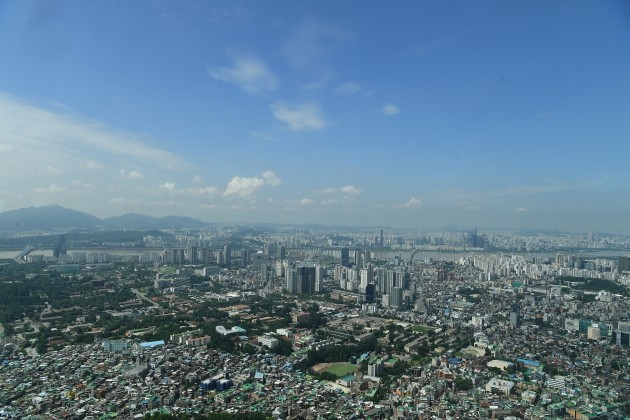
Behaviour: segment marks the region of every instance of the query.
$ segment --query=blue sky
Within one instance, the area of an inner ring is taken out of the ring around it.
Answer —
[[[154,215],[189,215],[209,221],[275,222],[434,227],[445,225],[609,231],[628,231],[630,126],[630,7],[627,2],[557,1],[500,2],[250,1],[174,2],[166,1],[104,2],[8,1],[0,6],[0,211],[35,205],[58,204],[104,217],[130,212]]]

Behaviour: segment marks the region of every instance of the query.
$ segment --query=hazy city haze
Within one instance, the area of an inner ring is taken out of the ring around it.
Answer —
[[[548,228],[584,231],[628,231],[626,220],[630,204],[628,163],[630,122],[630,7],[624,2],[356,2],[171,2],[167,1],[97,2],[12,1],[0,3],[0,211],[54,204],[105,217],[131,212],[155,216],[186,215],[209,221],[277,222],[431,227],[444,225]]]

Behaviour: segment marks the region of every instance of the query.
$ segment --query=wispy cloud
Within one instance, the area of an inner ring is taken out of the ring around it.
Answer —
[[[362,89],[360,84],[356,82],[348,82],[339,86],[335,89],[335,93],[341,95],[345,95],[350,96],[355,94],[361,91],[361,89]]]
[[[79,117],[72,114],[53,111],[31,105],[13,96],[0,93],[0,138],[11,139],[20,139],[19,143],[12,144],[7,152],[12,154],[11,165],[4,165],[4,168],[24,170],[31,170],[48,165],[50,161],[63,162],[63,168],[81,168],[86,161],[93,160],[95,156],[106,156],[112,159],[130,159],[163,169],[174,170],[190,169],[192,165],[174,153],[147,144],[149,139],[127,132],[116,130],[100,122]]]
[[[527,208],[523,207],[519,207],[515,209],[515,212],[520,213],[527,212],[528,210]]]
[[[316,191],[317,194],[344,194],[350,196],[356,196],[361,193],[361,189],[353,185],[346,185],[341,187],[330,187],[326,188]]]
[[[353,39],[351,35],[343,26],[330,22],[312,19],[300,23],[293,30],[288,37],[283,49],[284,54],[292,65],[298,68],[311,70],[321,68],[337,48],[346,44]]]
[[[134,170],[129,171],[122,169],[119,172],[119,177],[126,180],[133,181],[138,181],[144,179],[144,175],[138,171]]]
[[[274,72],[270,70],[264,62],[253,57],[242,55],[232,55],[232,67],[212,67],[208,68],[208,73],[215,79],[227,83],[234,84],[250,95],[259,96],[263,96],[276,91],[279,85],[278,79]]]
[[[393,104],[385,104],[381,109],[381,111],[384,115],[391,116],[395,115],[399,113],[400,113],[400,108],[397,106]]]
[[[91,159],[87,161],[82,165],[83,170],[84,169],[90,171],[95,171],[103,169],[105,165],[92,159]]]
[[[277,102],[271,106],[274,117],[283,123],[289,130],[297,132],[319,130],[327,126],[329,123],[324,117],[321,110],[317,104],[312,103],[288,104],[281,102]]]
[[[422,206],[422,202],[419,198],[412,196],[409,200],[403,203],[396,203],[392,206],[394,207],[401,208],[410,208]]]
[[[42,175],[49,176],[57,176],[62,175],[62,171],[59,169],[55,167],[50,165],[47,165],[40,168],[39,169],[39,170]]]
[[[69,191],[69,188],[67,187],[60,186],[56,184],[51,184],[51,185],[44,187],[38,187],[33,190],[33,192],[41,194],[55,194],[64,193]]]
[[[339,189],[341,193],[347,194],[350,195],[359,195],[361,191],[362,190],[358,188],[353,185],[345,185],[347,186],[343,186]]]

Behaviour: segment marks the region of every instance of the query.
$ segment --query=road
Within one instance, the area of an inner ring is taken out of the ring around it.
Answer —
[[[141,299],[145,301],[158,308],[161,308],[158,304],[147,297],[138,290],[133,288],[130,290],[135,294]]]

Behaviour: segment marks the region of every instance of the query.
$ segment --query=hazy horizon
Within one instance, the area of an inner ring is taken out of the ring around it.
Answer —
[[[275,223],[433,228],[451,225],[588,232],[625,232],[630,199],[626,158],[630,151],[630,54],[630,6],[622,2],[420,2],[393,5],[379,2],[189,2],[70,3],[27,1],[0,4],[0,197],[0,212],[33,206],[56,204],[104,218],[131,212],[159,217],[177,214],[215,222]]]

